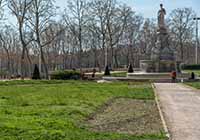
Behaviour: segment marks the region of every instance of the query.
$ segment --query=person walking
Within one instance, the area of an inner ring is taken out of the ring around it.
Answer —
[[[177,74],[176,71],[172,71],[171,75],[172,81],[172,83],[175,83],[177,78]]]

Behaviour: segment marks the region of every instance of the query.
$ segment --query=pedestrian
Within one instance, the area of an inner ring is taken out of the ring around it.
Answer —
[[[172,83],[175,83],[177,78],[177,74],[176,71],[172,71],[171,75],[172,81]]]
[[[195,80],[195,73],[193,71],[191,74],[191,80]]]
[[[97,69],[93,69],[92,78],[95,78],[96,70]]]

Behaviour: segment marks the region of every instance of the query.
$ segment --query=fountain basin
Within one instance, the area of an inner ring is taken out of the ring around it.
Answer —
[[[141,60],[140,63],[140,67],[142,72],[151,73],[169,73],[173,71],[176,71],[177,70],[179,66],[177,62],[170,60],[162,60],[158,61],[146,60]]]
[[[135,73],[129,73],[127,74],[127,78],[139,80],[167,80],[171,79],[171,73],[150,73],[142,72],[139,72]],[[190,78],[190,74],[188,73],[178,73],[177,75],[177,79],[188,79]]]

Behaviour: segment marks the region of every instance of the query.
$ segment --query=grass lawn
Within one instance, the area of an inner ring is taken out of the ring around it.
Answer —
[[[123,71],[119,71],[115,72],[111,71],[111,73],[110,77],[127,77],[127,72]],[[102,73],[97,73],[96,76],[104,77],[102,76],[104,76],[104,72]]]
[[[187,82],[189,83],[184,83],[186,84],[193,87],[197,89],[200,89],[200,82]]]
[[[71,81],[67,82],[63,81],[12,81],[10,82],[0,82],[0,140],[164,140],[165,136],[162,132],[152,135],[145,134],[140,136],[110,132],[98,132],[92,131],[86,127],[85,123],[87,118],[93,113],[97,111],[100,107],[108,101],[114,98],[122,98],[137,99],[145,101],[154,101],[154,96],[153,91],[149,84],[137,84],[139,85],[132,84],[132,88],[126,83],[99,84],[91,82]]]
[[[192,73],[193,72],[197,75],[195,76],[200,76],[200,70],[184,70],[184,72]]]
[[[127,72],[117,72],[115,73],[111,73],[111,76],[114,77],[126,77],[127,76]]]

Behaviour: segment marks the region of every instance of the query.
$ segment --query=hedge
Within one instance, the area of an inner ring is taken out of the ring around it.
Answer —
[[[54,80],[76,80],[80,79],[80,72],[76,71],[55,71],[57,72],[53,72],[51,75],[51,79]]]
[[[194,64],[192,65],[183,65],[182,68],[184,70],[200,70],[200,65]]]

